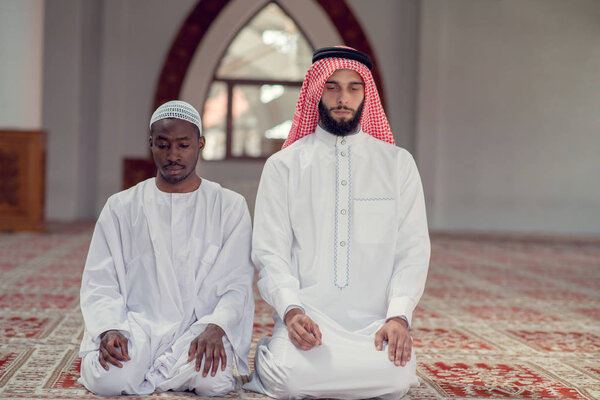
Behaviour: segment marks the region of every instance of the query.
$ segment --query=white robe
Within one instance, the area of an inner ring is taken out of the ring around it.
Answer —
[[[195,390],[207,395],[223,394],[233,389],[232,365],[234,358],[241,374],[248,373],[247,357],[251,340],[254,304],[252,289],[253,268],[250,259],[251,223],[245,200],[239,195],[205,179],[196,191],[188,193],[166,193],[159,190],[153,178],[110,197],[100,215],[92,239],[82,279],[81,308],[85,323],[85,331],[79,354],[83,358],[81,383],[94,392],[107,395],[125,394],[144,394],[166,390]],[[187,353],[191,342],[211,322],[225,330],[224,342],[228,358],[226,371],[219,370],[216,377],[201,378],[202,372],[193,371],[194,362],[187,363]],[[99,334],[110,329],[120,330],[129,340],[129,354],[133,360],[125,362],[122,370],[109,363],[110,371],[105,371],[98,362]]]
[[[321,397],[347,398],[401,396],[412,386],[417,386],[414,355],[407,367],[396,367],[387,359],[387,351],[377,352],[374,345],[374,335],[389,317],[404,316],[409,323],[424,288],[428,268],[430,249],[422,187],[414,160],[407,151],[376,139],[361,131],[354,135],[339,138],[318,127],[316,131],[269,158],[263,170],[256,202],[252,257],[259,272],[258,286],[263,297],[277,311],[273,339],[262,341],[257,350],[255,365],[260,379],[253,378],[246,388],[280,398]],[[307,351],[297,350],[287,337],[287,329],[281,319],[292,306],[300,306],[321,327],[323,346]]]

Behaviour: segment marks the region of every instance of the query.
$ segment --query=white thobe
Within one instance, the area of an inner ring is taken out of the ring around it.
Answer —
[[[277,311],[273,339],[263,340],[257,348],[255,367],[260,379],[253,378],[246,388],[280,398],[322,397],[345,398],[384,397],[397,398],[417,383],[414,355],[407,367],[396,367],[387,359],[387,351],[376,351],[373,337],[389,317],[404,316],[409,323],[424,288],[429,263],[430,247],[421,181],[413,158],[407,151],[376,139],[363,132],[344,137],[335,136],[318,127],[316,132],[303,138],[269,158],[262,173],[256,203],[252,258],[259,271],[258,286],[263,297]],[[292,306],[299,306],[321,327],[323,345],[308,351],[297,350],[291,343],[281,319]]]
[[[204,179],[198,189],[189,193],[168,193],[159,191],[153,178],[110,197],[100,215],[92,239],[82,279],[81,308],[85,323],[85,331],[80,350],[82,361],[81,383],[93,392],[107,395],[142,394],[168,390],[192,390],[205,395],[223,394],[233,389],[232,365],[234,358],[241,374],[248,372],[247,358],[251,339],[254,304],[252,289],[253,268],[250,259],[251,223],[246,203],[242,196]],[[227,370],[205,378],[194,370],[195,362],[187,363],[189,344],[211,323],[220,326],[225,332],[223,339],[227,355]],[[106,330],[120,330],[128,338],[131,361],[123,362],[122,370],[110,364],[106,372],[98,363],[99,335]]]

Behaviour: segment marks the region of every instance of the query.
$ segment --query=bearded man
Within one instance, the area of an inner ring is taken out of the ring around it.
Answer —
[[[235,384],[232,372],[234,359],[241,374],[248,373],[247,361],[252,329],[254,302],[251,288],[253,269],[250,260],[251,225],[247,206],[243,197],[197,175],[195,170],[199,154],[205,144],[199,114],[189,103],[173,101],[161,105],[151,117],[149,143],[158,172],[157,176],[110,197],[100,215],[92,239],[82,279],[81,308],[85,323],[85,332],[79,351],[82,358],[80,383],[99,395],[149,394],[155,391],[190,390],[202,396],[224,395],[234,389]]]
[[[418,383],[415,358],[409,329],[413,312],[423,292],[429,263],[430,247],[422,187],[414,160],[406,150],[396,147],[370,71],[372,64],[368,55],[347,47],[330,47],[316,51],[302,87],[291,130],[282,150],[267,159],[261,178],[256,203],[252,258],[259,272],[258,286],[264,299],[275,308],[275,325],[272,338],[262,338],[258,345],[255,358],[255,373],[245,388],[277,398],[399,398]]]

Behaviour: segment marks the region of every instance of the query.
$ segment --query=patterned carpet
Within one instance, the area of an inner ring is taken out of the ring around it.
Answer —
[[[478,236],[439,234],[433,236],[432,262],[425,294],[415,314],[413,324],[421,387],[409,391],[408,399],[600,399],[600,239],[565,240],[514,236]],[[92,224],[53,225],[48,233],[0,234],[0,398],[87,399],[97,398],[76,383],[79,366],[77,351],[83,328],[78,305],[78,293],[81,273],[91,234]],[[257,299],[254,339],[268,333],[272,327],[271,310],[263,301]],[[144,397],[155,399],[195,398],[192,393],[170,393]],[[228,398],[263,398],[239,389]]]

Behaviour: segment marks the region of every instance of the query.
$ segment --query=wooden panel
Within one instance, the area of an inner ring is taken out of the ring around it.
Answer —
[[[45,167],[45,133],[41,131],[30,131],[0,130],[0,231],[42,230],[44,226]]]
[[[123,159],[123,173],[122,190],[127,189],[146,179],[156,176],[157,170],[152,159],[128,159]]]

